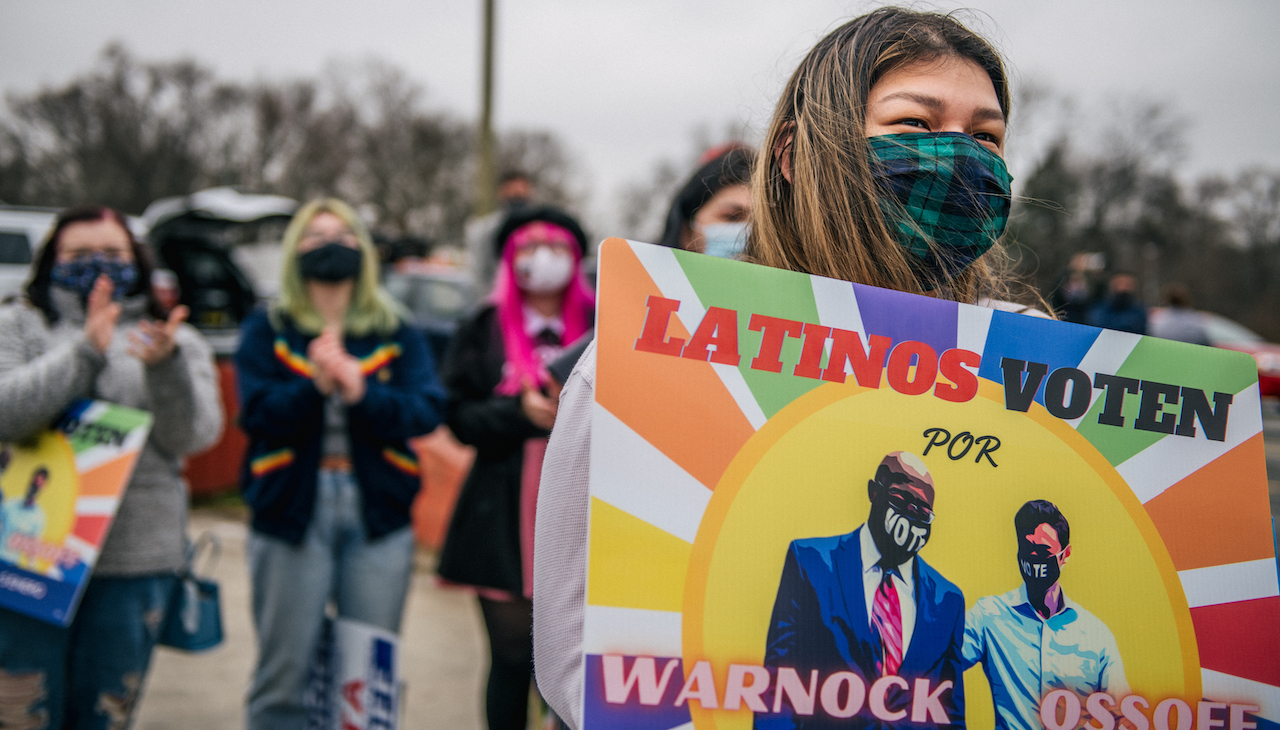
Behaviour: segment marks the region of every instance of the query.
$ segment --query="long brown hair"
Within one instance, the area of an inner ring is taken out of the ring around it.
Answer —
[[[990,44],[949,15],[885,7],[849,21],[826,36],[809,52],[788,82],[771,120],[752,180],[753,207],[751,231],[745,253],[748,260],[770,266],[914,293],[930,292],[942,297],[975,304],[981,298],[1009,299],[1010,277],[1004,272],[1007,256],[998,244],[956,277],[942,281],[923,279],[884,221],[871,168],[865,114],[871,87],[889,72],[910,65],[960,57],[974,62],[990,77],[1006,121],[1010,110],[1010,94],[1003,60]],[[782,175],[781,155],[789,156],[791,182]]]

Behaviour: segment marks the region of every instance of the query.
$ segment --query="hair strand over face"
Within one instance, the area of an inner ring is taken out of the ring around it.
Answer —
[[[909,252],[897,243],[877,202],[881,194],[872,173],[865,115],[871,89],[877,81],[896,69],[955,58],[972,61],[990,77],[1001,109],[1007,120],[1011,100],[1003,61],[991,45],[949,15],[885,7],[849,21],[824,37],[808,54],[787,83],[767,131],[752,180],[753,214],[745,258],[760,264],[913,293],[929,293],[962,302],[1010,298],[1011,277],[1005,273],[1007,256],[998,244],[957,276],[935,280],[922,275]],[[782,156],[790,163],[790,182],[782,173]]]

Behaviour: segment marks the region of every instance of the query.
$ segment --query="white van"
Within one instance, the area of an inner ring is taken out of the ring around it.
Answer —
[[[20,293],[30,275],[31,264],[35,254],[52,228],[58,209],[23,206],[0,206],[0,301],[5,301]]]

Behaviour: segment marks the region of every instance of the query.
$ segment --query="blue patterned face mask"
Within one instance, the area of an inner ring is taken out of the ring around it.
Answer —
[[[132,291],[138,280],[139,274],[136,265],[130,262],[123,262],[97,253],[90,256],[77,258],[70,261],[56,263],[51,270],[51,282],[55,285],[78,293],[83,299],[87,299],[99,275],[105,274],[114,283],[113,298],[119,300]]]

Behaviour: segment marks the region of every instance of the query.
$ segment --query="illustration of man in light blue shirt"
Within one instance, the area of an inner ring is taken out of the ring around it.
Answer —
[[[1069,523],[1058,508],[1046,500],[1032,500],[1021,507],[1014,519],[1018,542],[1017,560],[1024,585],[1008,593],[980,598],[966,614],[963,658],[965,669],[980,662],[991,686],[997,730],[1041,730],[1040,705],[1043,696],[1056,689],[1071,690],[1083,700],[1095,692],[1107,692],[1118,701],[1129,692],[1122,661],[1113,634],[1102,621],[1067,597],[1059,585],[1060,572],[1071,554]]]

